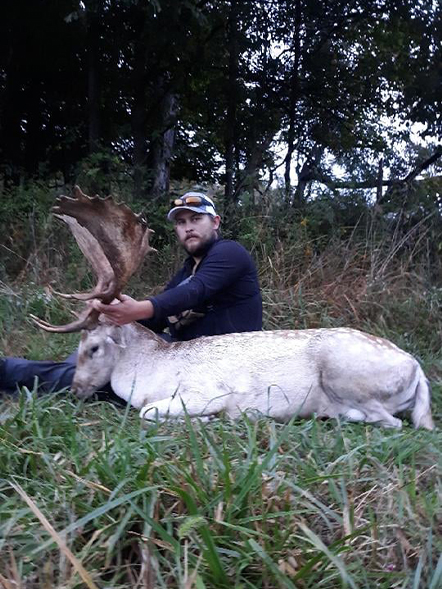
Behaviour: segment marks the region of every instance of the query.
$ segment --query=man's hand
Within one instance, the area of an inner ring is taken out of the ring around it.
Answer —
[[[123,325],[141,319],[149,319],[153,317],[154,313],[154,307],[150,301],[138,301],[126,295],[120,295],[119,301],[116,301],[109,305],[105,305],[96,299],[92,303],[93,308],[105,315],[110,322],[117,325]]]

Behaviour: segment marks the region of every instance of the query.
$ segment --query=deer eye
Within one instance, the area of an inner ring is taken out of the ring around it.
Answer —
[[[89,356],[91,357],[99,350],[99,346],[98,345],[94,345],[96,346],[91,347],[89,351]]]

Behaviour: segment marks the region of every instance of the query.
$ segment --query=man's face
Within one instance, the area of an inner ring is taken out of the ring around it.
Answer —
[[[217,239],[217,230],[220,224],[220,216],[213,217],[208,214],[197,213],[184,209],[176,214],[175,219],[175,231],[179,242],[188,254],[196,258],[201,257],[205,252],[208,246]]]

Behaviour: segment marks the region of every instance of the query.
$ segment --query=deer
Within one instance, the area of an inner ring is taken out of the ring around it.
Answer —
[[[222,414],[234,419],[246,415],[253,419],[268,417],[285,423],[293,418],[331,418],[370,423],[392,428],[402,428],[402,420],[395,415],[409,411],[414,428],[433,429],[429,383],[417,359],[388,340],[349,327],[264,331],[208,336],[189,341],[166,342],[151,330],[137,322],[119,326],[110,323],[89,305],[75,321],[58,327],[33,316],[36,325],[47,331],[56,332],[81,331],[76,370],[71,388],[78,398],[85,400],[109,382],[117,395],[137,409],[142,419],[153,421],[187,416],[208,419]],[[134,214],[126,205],[118,204],[111,198],[88,197],[76,186],[73,197],[60,197],[54,209],[55,215],[69,226],[81,250],[90,262],[97,276],[97,285],[90,292],[58,295],[85,301],[97,298],[106,303],[119,298],[124,287],[147,253],[153,249],[149,244],[150,230],[144,217]]]

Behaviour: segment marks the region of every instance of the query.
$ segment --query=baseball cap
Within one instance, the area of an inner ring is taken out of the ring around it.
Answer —
[[[217,215],[214,203],[211,198],[204,194],[203,193],[190,191],[186,193],[182,196],[172,201],[172,207],[167,216],[167,220],[173,221],[178,211],[185,209],[190,210],[197,213],[208,214],[214,217]]]

